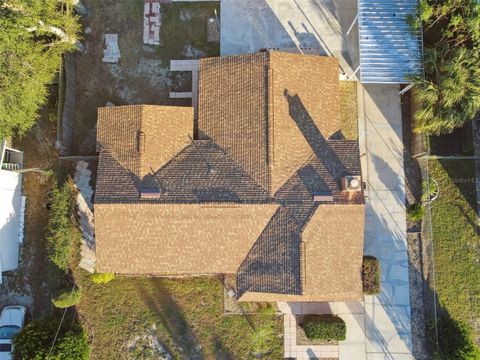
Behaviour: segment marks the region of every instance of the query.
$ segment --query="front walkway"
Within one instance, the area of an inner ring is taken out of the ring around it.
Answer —
[[[367,185],[366,198],[365,245],[365,254],[374,256],[380,260],[381,272],[381,293],[377,296],[365,296],[366,346],[367,360],[388,359],[397,360],[412,359],[411,350],[412,346],[407,243],[406,235],[405,188],[402,130],[401,105],[398,85],[375,85],[359,85],[360,143],[363,178]]]
[[[280,311],[284,313],[284,342],[285,358],[307,359],[338,358],[341,360],[365,360],[365,312],[363,303],[359,302],[351,302],[345,303],[341,302],[321,303],[300,303],[278,302],[277,304]],[[347,335],[345,341],[340,341],[337,346],[308,346],[296,344],[296,324],[295,315],[301,315],[303,314],[333,314],[338,316],[344,320],[347,328]]]

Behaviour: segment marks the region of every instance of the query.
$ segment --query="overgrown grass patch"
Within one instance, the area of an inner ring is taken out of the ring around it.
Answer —
[[[346,139],[351,140],[358,140],[358,112],[357,89],[357,82],[353,81],[340,81],[340,92],[341,128],[342,134]]]
[[[82,287],[83,293],[82,301],[77,308],[85,326],[92,337],[92,359],[108,359],[125,357],[127,346],[135,337],[154,331],[162,344],[175,358],[183,359],[199,357],[209,359],[245,359],[252,358],[254,353],[260,350],[264,354],[263,359],[282,359],[282,322],[272,314],[249,315],[249,319],[240,315],[223,315],[223,287],[220,279],[212,278],[169,279],[134,277],[118,277],[108,284],[98,285],[92,283],[91,276],[82,270],[77,270],[76,275],[77,283]]]
[[[220,15],[220,2],[202,2],[194,3],[182,2],[178,3],[161,4],[162,12],[162,23],[160,31],[161,44],[158,48],[158,54],[163,62],[167,62],[171,59],[183,59],[187,58],[184,53],[187,46],[191,46],[194,51],[199,51],[194,58],[219,56],[220,50],[219,43],[207,43],[207,22],[209,16],[214,16],[215,8]]]
[[[442,307],[454,321],[459,321],[469,325],[473,329],[478,340],[480,336],[478,326],[480,315],[480,268],[479,264],[480,254],[480,237],[478,231],[478,222],[476,210],[476,199],[474,161],[470,160],[436,160],[429,163],[430,176],[437,181],[439,194],[437,199],[432,203],[432,218],[436,287],[439,302]]]

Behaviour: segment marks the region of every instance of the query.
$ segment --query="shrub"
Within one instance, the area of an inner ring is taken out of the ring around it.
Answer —
[[[306,335],[308,339],[313,340],[324,340],[329,341],[333,340],[340,341],[345,340],[346,336],[346,325],[344,321],[340,318],[335,316],[329,315],[306,315],[303,319],[303,328]]]
[[[48,353],[53,342],[57,330],[60,323],[60,319],[50,318],[44,318],[32,322],[25,327],[14,339],[14,352],[13,356],[15,360],[25,359],[34,360],[68,360],[72,359],[85,360],[89,358],[90,351],[85,333],[79,324],[71,321],[65,321],[60,328],[57,339],[50,355]]]
[[[61,188],[56,184],[50,192],[50,211],[47,232],[47,245],[49,258],[57,268],[67,274],[73,255],[73,246],[80,243],[80,236],[78,231],[74,222],[73,214],[75,201],[75,191],[67,180]]]
[[[448,360],[452,359],[473,360],[480,359],[480,349],[475,344],[472,333],[469,327],[465,324],[445,316],[440,316],[437,323],[439,343],[439,351],[434,354],[434,360]],[[436,348],[436,339],[434,323],[435,322],[431,321],[428,324],[428,330],[433,343],[431,347]]]
[[[407,210],[407,217],[410,221],[417,222],[422,220],[425,212],[425,208],[422,204],[418,203],[417,203],[410,205]]]
[[[81,301],[82,293],[80,289],[77,288],[72,290],[70,289],[65,290],[59,295],[53,299],[52,298],[52,303],[58,308],[65,308],[76,305]]]
[[[92,274],[91,279],[94,284],[105,284],[115,279],[115,274],[113,273],[96,273]]]
[[[369,256],[364,256],[363,261],[362,271],[363,289],[364,293],[369,295],[378,294],[380,291],[380,268],[379,261],[375,257]]]

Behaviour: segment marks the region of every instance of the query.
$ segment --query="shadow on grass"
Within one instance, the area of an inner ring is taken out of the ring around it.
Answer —
[[[233,360],[236,358],[231,353],[224,345],[221,339],[217,336],[215,336],[213,340],[214,345],[215,349],[215,359],[220,360]]]
[[[154,312],[160,325],[168,334],[171,338],[175,346],[176,350],[189,358],[196,359],[204,359],[204,355],[198,341],[183,312],[182,308],[178,305],[169,289],[166,287],[161,279],[150,279],[152,286],[148,287],[142,282],[139,282],[140,292],[144,297],[143,299],[148,308]]]
[[[449,185],[447,181],[451,182],[460,192],[465,200],[475,212],[477,212],[475,178],[475,164],[473,160],[460,160],[439,160],[438,162],[443,169],[448,175],[448,179],[435,178],[435,174],[431,175],[439,184],[440,190],[439,188],[440,196],[446,191],[444,184]]]

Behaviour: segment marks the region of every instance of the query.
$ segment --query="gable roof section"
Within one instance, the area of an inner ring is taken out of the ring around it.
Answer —
[[[361,270],[363,258],[364,204],[329,204],[319,206],[307,224],[302,234],[301,267],[300,272],[304,274],[301,295],[287,294],[277,294],[262,292],[247,291],[239,300],[244,301],[360,301],[363,297],[363,293],[361,277]]]
[[[142,105],[131,105],[127,106],[119,106],[98,108],[97,141],[100,152],[107,151],[129,172],[141,178],[153,170],[158,170],[189,144],[193,131],[193,108],[189,107]]]
[[[279,206],[275,204],[237,204],[233,203],[213,204],[176,204],[138,203],[98,204],[95,209],[97,271],[124,274],[173,275],[190,274],[204,274],[235,273],[251,248]]]
[[[338,72],[338,60],[334,58],[277,52],[260,52],[260,53],[200,60],[199,105],[199,129],[201,133],[214,141],[254,179],[273,196],[312,154],[315,149],[314,138],[320,134],[326,140],[340,128],[340,102]]]
[[[216,58],[200,59],[200,66],[198,118],[200,136],[204,133],[218,145],[254,179],[260,185],[268,191],[267,126],[266,70],[267,62],[266,52],[253,54]]]
[[[271,191],[274,195],[282,186],[303,164],[316,150],[316,143],[318,138],[329,139],[331,135],[340,129],[340,94],[338,68],[338,59],[318,56],[275,52],[270,52],[269,100],[269,150],[271,185]]]

